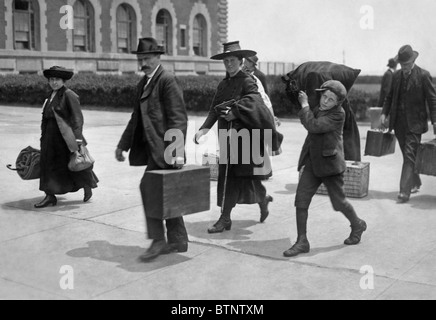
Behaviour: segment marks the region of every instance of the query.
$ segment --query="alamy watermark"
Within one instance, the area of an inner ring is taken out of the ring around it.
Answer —
[[[360,288],[363,290],[374,290],[375,286],[374,285],[374,270],[372,266],[366,265],[361,267],[360,272],[363,275],[360,280]]]
[[[68,265],[65,265],[60,268],[59,273],[62,275],[59,282],[59,285],[62,290],[74,290],[74,271],[73,267]]]
[[[60,20],[59,24],[61,29],[66,30],[70,30],[74,29],[74,10],[72,6],[68,5],[63,5],[60,9],[59,13],[63,15]]]
[[[360,20],[360,28],[363,30],[373,30],[374,28],[374,23],[375,19],[374,8],[369,5],[365,5],[360,8],[360,12],[362,16]]]

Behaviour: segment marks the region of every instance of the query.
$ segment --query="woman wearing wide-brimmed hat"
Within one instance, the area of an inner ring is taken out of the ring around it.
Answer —
[[[73,172],[68,169],[68,164],[71,153],[77,151],[82,143],[86,145],[86,141],[83,135],[83,115],[81,109],[78,95],[71,90],[65,87],[65,82],[71,79],[74,74],[72,71],[58,66],[54,66],[43,72],[52,90],[49,96],[44,103],[41,130],[41,153],[40,164],[41,168],[40,183],[40,190],[46,193],[45,198],[39,203],[34,205],[37,208],[43,208],[51,205],[55,206],[57,203],[56,195],[64,194],[84,189],[84,202],[88,202],[92,196],[92,188],[96,188],[98,179],[92,170],[92,168],[77,172]],[[72,131],[72,135],[65,134]]]
[[[207,118],[195,137],[195,143],[212,128],[218,120],[218,125],[221,154],[219,168],[217,195],[217,202],[221,209],[221,215],[218,221],[207,232],[212,233],[219,233],[232,228],[231,211],[238,204],[260,204],[260,222],[264,222],[269,213],[268,205],[273,199],[267,193],[266,189],[260,181],[268,179],[272,174],[268,153],[263,149],[266,142],[274,153],[279,150],[282,137],[275,129],[274,120],[270,112],[265,105],[259,92],[254,78],[242,71],[243,59],[255,55],[256,52],[249,50],[242,50],[238,41],[224,43],[224,52],[211,57],[215,60],[223,60],[227,72],[225,78],[219,84]],[[256,158],[256,151],[250,147],[257,143],[262,155],[262,159]],[[235,137],[240,135],[245,137],[241,143],[231,138],[226,138],[229,134]],[[270,142],[263,138],[269,129],[271,134]],[[229,157],[225,158],[223,152],[226,148]],[[261,138],[256,140],[256,130]],[[245,140],[248,136],[250,141]]]

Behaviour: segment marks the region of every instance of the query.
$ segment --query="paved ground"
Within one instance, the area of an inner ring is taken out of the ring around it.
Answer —
[[[402,159],[398,147],[396,154],[380,158],[364,157],[364,162],[370,162],[370,191],[367,198],[350,200],[360,216],[368,222],[368,228],[360,245],[348,248],[342,244],[350,231],[346,219],[332,210],[327,196],[316,195],[310,211],[308,231],[312,252],[289,260],[281,255],[297,237],[293,204],[298,178],[296,170],[297,159],[306,133],[297,121],[283,121],[280,131],[285,135],[284,154],[274,158],[273,165],[275,176],[265,184],[275,201],[270,205],[271,215],[264,224],[258,223],[259,215],[257,206],[240,206],[234,211],[232,231],[210,236],[205,230],[219,217],[219,209],[216,205],[216,182],[211,182],[211,211],[184,217],[191,241],[188,253],[163,256],[148,264],[139,263],[136,259],[150,244],[145,234],[145,226],[138,186],[144,170],[115,162],[114,150],[131,114],[121,112],[85,111],[85,134],[90,143],[89,148],[96,160],[95,171],[101,181],[91,201],[84,205],[82,192],[60,196],[57,207],[35,210],[33,204],[40,201],[44,195],[38,190],[38,181],[22,181],[15,172],[5,169],[6,164],[14,162],[19,151],[28,145],[39,147],[41,109],[33,108],[0,106],[0,194],[0,299],[141,299],[180,300],[245,299],[249,300],[328,299],[436,299],[436,177],[423,176],[423,189],[406,204],[400,205],[396,203]],[[192,116],[188,139],[189,163],[200,162],[205,146],[214,151],[211,138],[197,151],[191,142],[193,134],[204,118]],[[368,125],[360,125],[363,150]],[[423,140],[433,139],[429,133]]]

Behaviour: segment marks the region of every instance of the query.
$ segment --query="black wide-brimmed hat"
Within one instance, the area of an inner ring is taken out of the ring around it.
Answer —
[[[159,45],[155,39],[151,37],[145,37],[147,38],[143,38],[139,39],[139,41],[137,51],[132,51],[133,54],[164,54],[165,52],[163,46]]]
[[[400,64],[403,63],[407,63],[414,62],[417,58],[419,55],[420,54],[416,51],[414,51],[410,45],[403,45],[399,50],[398,54],[395,58]]]
[[[239,41],[233,41],[235,42],[231,42],[225,43],[223,45],[223,53],[218,54],[211,57],[211,59],[216,60],[222,60],[227,57],[232,56],[236,56],[244,58],[251,57],[257,54],[257,52],[250,50],[242,50],[240,46]]]
[[[44,76],[48,79],[51,78],[60,78],[64,80],[70,80],[74,74],[75,73],[71,70],[67,69],[63,67],[58,66],[54,66],[49,69],[43,71]]]

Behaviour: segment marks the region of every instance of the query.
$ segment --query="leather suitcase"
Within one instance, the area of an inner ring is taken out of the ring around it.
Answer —
[[[436,139],[429,142],[420,144],[417,154],[415,165],[415,169],[416,173],[421,174],[427,175],[436,176]]]
[[[141,192],[145,198],[145,213],[147,217],[164,220],[191,214],[210,210],[210,168],[202,166],[188,165],[179,170],[158,170],[146,172],[144,176],[144,181],[141,185]]]
[[[394,134],[390,132],[385,132],[373,130],[368,130],[367,137],[365,149],[365,156],[372,156],[379,157],[384,156],[395,153],[396,138]]]

